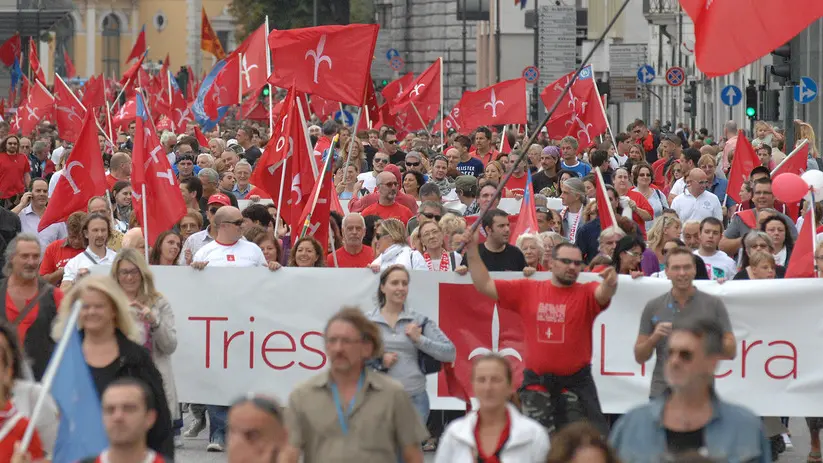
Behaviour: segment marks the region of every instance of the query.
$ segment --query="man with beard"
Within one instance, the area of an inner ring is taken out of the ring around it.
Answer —
[[[405,463],[422,463],[424,459],[420,443],[427,438],[428,434],[408,395],[399,383],[366,367],[366,361],[382,353],[382,340],[378,327],[358,308],[344,308],[329,319],[324,332],[325,349],[330,367],[297,387],[291,393],[286,411],[286,427],[288,431],[288,445],[281,455],[280,463],[298,463],[302,454],[305,463],[335,462],[384,462],[397,461],[400,456]]]
[[[41,247],[45,249],[50,244],[55,241],[66,238],[67,235],[66,224],[62,222],[51,224],[41,231],[38,231],[40,220],[45,211],[49,199],[48,194],[48,182],[42,178],[34,178],[31,183],[27,192],[22,195],[21,202],[11,211],[18,214],[20,218],[22,227],[22,232],[34,234],[40,239]]]
[[[86,246],[85,250],[70,260],[65,266],[61,289],[67,291],[77,279],[87,274],[89,268],[95,265],[110,265],[116,256],[116,252],[108,248],[107,244],[111,231],[110,217],[97,213],[90,213],[83,224],[82,230]]]
[[[468,267],[475,288],[481,293],[498,302],[500,306],[518,312],[526,325],[535,327],[525,331],[526,352],[524,366],[524,378],[519,395],[524,415],[542,424],[550,433],[577,419],[588,419],[604,437],[608,434],[608,424],[602,412],[591,370],[592,352],[592,330],[596,317],[608,307],[617,289],[617,273],[613,266],[600,272],[602,282],[576,283],[584,263],[581,250],[571,243],[559,243],[553,248],[552,277],[547,281],[537,281],[529,279],[495,280],[491,278],[478,249],[477,235],[467,232],[465,237],[467,244]],[[567,397],[575,397],[577,406],[572,411],[572,401]]]
[[[18,197],[25,191],[25,187],[29,184],[31,180],[29,160],[26,155],[19,152],[19,148],[20,142],[18,136],[12,135],[0,142],[0,205],[10,210],[17,202]]]
[[[7,250],[8,259],[3,269],[4,280],[0,281],[0,320],[7,321],[14,326],[27,355],[32,359],[32,369],[36,380],[40,381],[55,345],[49,334],[64,292],[38,277],[41,251],[40,243],[36,235],[23,233],[12,240]]]

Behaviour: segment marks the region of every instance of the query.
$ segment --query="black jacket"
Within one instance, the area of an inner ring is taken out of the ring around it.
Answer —
[[[153,362],[147,349],[128,339],[117,329],[116,334],[120,356],[116,378],[129,377],[139,379],[148,385],[152,392],[157,413],[157,418],[154,425],[149,431],[147,437],[147,446],[168,459],[174,459],[174,447],[171,415],[165,395],[162,377]],[[98,393],[101,398],[105,387],[101,387]],[[81,338],[85,334],[81,331]]]
[[[26,358],[30,362],[35,381],[41,380],[56,345],[51,336],[51,326],[56,318],[58,309],[54,296],[55,287],[42,278],[38,277],[38,293],[42,293],[38,301],[37,316],[26,332],[25,340],[23,346]],[[0,320],[8,322],[6,311],[6,300],[8,279],[2,279],[0,283]],[[16,308],[21,311],[24,307]]]

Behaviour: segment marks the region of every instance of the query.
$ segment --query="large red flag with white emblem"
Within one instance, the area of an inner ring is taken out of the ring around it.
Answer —
[[[728,174],[728,180],[726,192],[733,200],[739,203],[741,202],[740,193],[742,185],[748,181],[751,172],[755,166],[760,165],[760,160],[748,139],[747,139],[743,130],[739,130],[735,150],[734,159],[733,157],[731,168]]]
[[[404,109],[414,106],[418,112],[423,112],[421,108],[431,106],[439,106],[440,102],[441,73],[442,59],[438,58],[434,63],[422,73],[397,97],[391,103],[391,113],[395,114]],[[424,117],[424,122],[428,122]]]
[[[448,374],[440,373],[438,380],[438,390],[442,396],[447,391],[464,390],[469,396],[473,396],[471,377],[472,362],[475,357],[491,354],[497,354],[510,362],[514,372],[514,387],[518,388],[522,381],[526,348],[522,317],[516,312],[503,307],[497,302],[481,294],[471,284],[462,284],[440,283],[439,288],[439,325],[446,336],[455,344],[456,356],[453,378],[460,384],[449,384]]]
[[[114,128],[128,125],[132,121],[136,118],[136,105],[135,96],[130,97],[124,105],[123,104],[112,119],[112,125]]]
[[[414,80],[414,74],[410,72],[405,75],[387,84],[380,92],[386,101],[390,102],[399,97],[411,84]]]
[[[314,182],[314,186],[307,198],[300,215],[292,225],[292,236],[299,236],[306,230],[305,236],[313,236],[325,250],[329,247],[329,226],[332,197],[337,195],[333,187],[333,182],[331,170],[332,158],[328,158],[325,165],[325,173],[321,172],[318,180],[322,175],[322,181]],[[313,200],[317,197],[316,204]],[[295,215],[293,209],[292,216]]]
[[[245,39],[240,46],[229,55],[229,59],[236,55],[241,55],[240,59],[242,94],[246,94],[259,91],[266,84],[267,74],[267,66],[266,64],[267,56],[266,26],[263,24]]]
[[[87,111],[80,134],[74,147],[71,151],[61,175],[57,182],[54,192],[39,223],[38,232],[52,224],[64,221],[73,213],[77,211],[86,210],[88,201],[93,197],[105,195],[107,188],[106,175],[97,135],[98,131],[94,116],[93,111]]]
[[[527,120],[527,108],[525,79],[521,78],[502,82],[477,91],[466,91],[458,104],[462,113],[462,127],[467,130],[472,130],[481,126],[486,126],[512,124],[525,124]]]
[[[579,152],[592,145],[596,137],[607,131],[607,123],[601,100],[598,95],[592,67],[587,65],[581,72],[549,121],[546,125],[549,136],[553,139],[560,139],[566,136],[573,136],[579,141]],[[550,84],[541,93],[541,100],[547,108],[551,107],[560,96],[574,74],[572,72]]]
[[[136,119],[133,151],[132,152],[132,167],[133,205],[136,216],[141,225],[147,229],[149,245],[153,245],[160,233],[170,229],[186,214],[186,205],[180,193],[178,182],[159,140],[142,96],[138,93],[136,97]],[[146,217],[148,223],[144,223],[143,195],[145,191]]]
[[[39,80],[35,79],[31,85],[26,97],[18,108],[19,120],[19,130],[24,136],[32,133],[35,129],[40,121],[46,120],[51,116],[54,102],[54,98]]]
[[[213,83],[207,92],[204,98],[204,109],[206,114],[212,119],[217,119],[218,115],[218,108],[242,103],[241,86],[241,63],[238,55],[228,58],[225,65],[216,76]]]
[[[273,30],[269,35],[268,42],[271,49],[271,56],[275,66],[267,82],[282,87],[289,87],[293,85],[299,91],[321,96],[328,99],[357,106],[362,105],[366,84],[369,77],[379,26],[370,24],[352,24],[325,26],[287,30]]]
[[[55,121],[58,129],[62,138],[72,142],[76,141],[81,129],[86,110],[71,90],[59,76],[55,74],[54,91],[54,99]]]
[[[31,70],[34,75],[34,77],[44,84],[47,84],[44,73],[40,64],[36,47],[36,44],[39,43],[39,40],[29,40],[29,61]]]

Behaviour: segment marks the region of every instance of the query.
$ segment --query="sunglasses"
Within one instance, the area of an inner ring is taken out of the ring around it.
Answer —
[[[230,221],[222,222],[225,224],[231,224],[239,227],[242,226],[243,222],[243,219],[239,219],[234,221]]]
[[[381,185],[389,187],[394,187],[398,186],[398,182],[394,181],[390,181],[392,182],[386,182]]]
[[[692,361],[694,357],[694,352],[688,350],[674,349],[670,348],[668,351],[669,358],[679,357],[681,361],[688,363]]]
[[[382,239],[384,237],[388,236],[388,234],[384,232],[378,232],[376,233],[375,234],[375,238],[378,240]]]
[[[406,166],[415,167],[420,165],[422,163],[418,162],[415,163],[411,162],[405,162]]]
[[[558,258],[553,260],[558,261],[562,263],[562,264],[569,265],[581,266],[585,263],[584,262],[583,260],[579,260],[566,258]]]
[[[397,142],[397,140],[389,140],[391,141],[386,141],[386,143],[392,144],[396,144]]]
[[[389,160],[384,158],[374,158],[373,162],[376,163],[388,163]]]
[[[440,221],[442,217],[441,215],[433,213],[422,213],[423,216],[429,219],[433,219],[437,221]]]

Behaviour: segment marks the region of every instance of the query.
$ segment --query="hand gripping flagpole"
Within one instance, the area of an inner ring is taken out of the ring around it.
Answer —
[[[330,161],[333,157],[333,153],[330,151],[324,162],[323,169],[320,173],[316,181],[320,183],[316,187],[316,192],[312,200],[312,204],[301,231],[299,238],[305,237],[311,223],[311,218],[313,214],[323,186],[322,186],[328,167]],[[332,149],[338,138],[336,134],[332,141]]]
[[[19,446],[19,452],[23,454],[27,451],[35,430],[35,425],[45,405],[46,400],[50,393],[58,369],[63,358],[69,342],[71,338],[72,330],[77,330],[77,322],[80,310],[82,306],[82,302],[78,299],[71,307],[71,312],[59,342],[54,351],[42,378],[40,391],[31,414],[29,422]]]
[[[608,24],[596,42],[573,75],[544,118],[524,146],[528,147],[533,143],[540,132],[540,128],[545,126],[558,108],[561,102],[568,93],[582,71],[588,64],[594,53],[599,47],[620,16],[629,4],[630,0],[623,0],[623,2],[615,15]],[[488,211],[493,203],[500,198],[503,190],[518,165],[523,161],[527,154],[527,150],[523,149],[498,186],[491,201],[478,213],[481,219]],[[470,227],[470,233],[474,234],[477,230],[482,220],[478,220]],[[466,244],[462,244],[456,252],[462,252]]]

